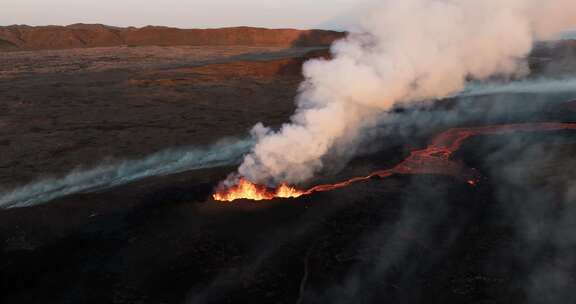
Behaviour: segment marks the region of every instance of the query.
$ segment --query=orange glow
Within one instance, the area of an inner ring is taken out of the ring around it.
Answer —
[[[450,129],[436,136],[426,148],[419,150],[412,151],[408,157],[394,167],[374,172],[366,176],[355,177],[338,183],[318,185],[303,191],[297,189],[286,184],[281,184],[276,190],[255,184],[241,177],[236,185],[226,189],[222,189],[213,194],[214,200],[230,202],[238,199],[259,200],[270,200],[276,198],[295,198],[313,193],[329,191],[346,187],[354,183],[365,181],[375,178],[383,179],[393,175],[422,174],[432,174],[456,176],[460,176],[467,170],[462,163],[452,159],[454,152],[458,150],[464,141],[472,136],[486,134],[498,134],[516,132],[530,132],[564,130],[576,130],[576,123],[527,123],[523,124],[514,124]],[[480,180],[476,178],[471,178],[463,180],[472,186],[477,186]]]
[[[263,186],[257,185],[245,179],[241,178],[236,185],[222,191],[219,191],[213,194],[213,198],[218,201],[222,201],[231,202],[240,199],[245,199],[258,201],[263,200],[270,200],[276,198],[296,198],[305,194],[305,193],[287,185],[283,184],[276,189],[270,189]]]
[[[287,185],[288,184],[283,184],[276,190],[275,197],[282,198],[296,198],[301,196],[305,194],[305,193],[292,187]]]

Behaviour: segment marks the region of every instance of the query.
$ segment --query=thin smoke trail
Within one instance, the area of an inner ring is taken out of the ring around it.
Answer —
[[[471,97],[484,95],[505,94],[512,94],[531,93],[535,94],[550,93],[565,93],[576,92],[576,78],[568,78],[564,79],[546,79],[532,80],[518,81],[506,83],[473,83],[469,85],[460,93],[454,96],[457,97]]]
[[[242,156],[247,153],[253,144],[252,140],[242,140],[233,142],[221,142],[205,149],[193,149],[171,150],[162,151],[139,160],[128,160],[116,164],[104,165],[88,170],[75,170],[63,177],[44,179],[4,193],[0,193],[0,208],[6,209],[11,208],[26,207],[45,203],[57,198],[80,192],[85,192],[124,184],[152,176],[172,174],[190,170],[215,167],[238,163]]]

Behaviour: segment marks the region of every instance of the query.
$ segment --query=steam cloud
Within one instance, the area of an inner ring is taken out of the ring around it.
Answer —
[[[307,62],[304,67],[305,82],[301,86],[297,101],[298,109],[289,122],[276,132],[258,123],[251,132],[258,141],[239,168],[239,174],[257,183],[276,184],[280,182],[298,183],[311,178],[323,168],[323,158],[329,154],[349,154],[354,152],[356,139],[361,129],[396,104],[440,98],[453,95],[463,89],[468,79],[485,80],[494,76],[515,76],[524,74],[528,71],[524,60],[536,40],[549,39],[576,24],[576,2],[572,0],[458,0],[385,0],[378,3],[360,25],[358,30],[332,46],[333,59],[329,60],[318,59]]]

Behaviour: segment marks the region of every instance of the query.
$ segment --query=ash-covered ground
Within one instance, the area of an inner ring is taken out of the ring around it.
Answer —
[[[246,137],[248,129],[258,121],[279,125],[294,109],[293,99],[300,81],[300,64],[305,53],[314,52],[315,48],[245,47],[152,47],[121,47],[0,53],[0,188],[9,188],[52,175],[62,175],[79,166],[92,167],[111,159],[136,159],[164,150],[192,146],[200,147],[209,145],[221,139]]]
[[[303,57],[323,55],[312,49],[145,47],[7,53],[0,74],[0,179],[6,203],[15,200],[37,202],[36,206],[0,210],[0,298],[3,303],[497,303],[571,303],[576,301],[576,209],[575,175],[576,131],[533,132],[478,136],[468,139],[454,157],[480,173],[480,182],[473,186],[457,176],[426,175],[392,176],[302,198],[261,202],[239,201],[229,204],[215,202],[210,198],[216,184],[236,169],[236,160],[212,159],[214,165],[202,166],[190,160],[179,162],[189,150],[201,149],[193,156],[219,153],[223,146],[201,150],[226,137],[233,143],[246,138],[249,127],[260,121],[276,126],[287,120],[293,109]],[[540,48],[531,60],[535,73],[529,80],[511,85],[484,86],[463,96],[397,109],[371,130],[371,140],[353,161],[330,167],[316,182],[333,182],[395,166],[413,150],[424,147],[433,136],[449,128],[531,122],[576,122],[576,87],[572,88],[572,48]],[[168,170],[152,170],[168,161],[177,163]],[[94,172],[104,165],[110,168],[86,178],[84,172]],[[165,153],[143,164],[138,161],[156,153]],[[127,171],[113,169],[132,160]],[[56,193],[48,202],[36,199]],[[71,178],[69,171],[83,165]],[[89,183],[87,188],[79,187],[78,181]],[[13,189],[22,191],[6,199]]]

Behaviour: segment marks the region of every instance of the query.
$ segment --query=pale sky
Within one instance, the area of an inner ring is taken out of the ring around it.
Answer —
[[[244,25],[277,28],[340,28],[347,23],[351,12],[364,0],[191,0],[0,0],[0,25],[22,24],[37,25],[63,25],[75,23],[100,23],[119,26],[165,25],[186,28],[207,28]]]

